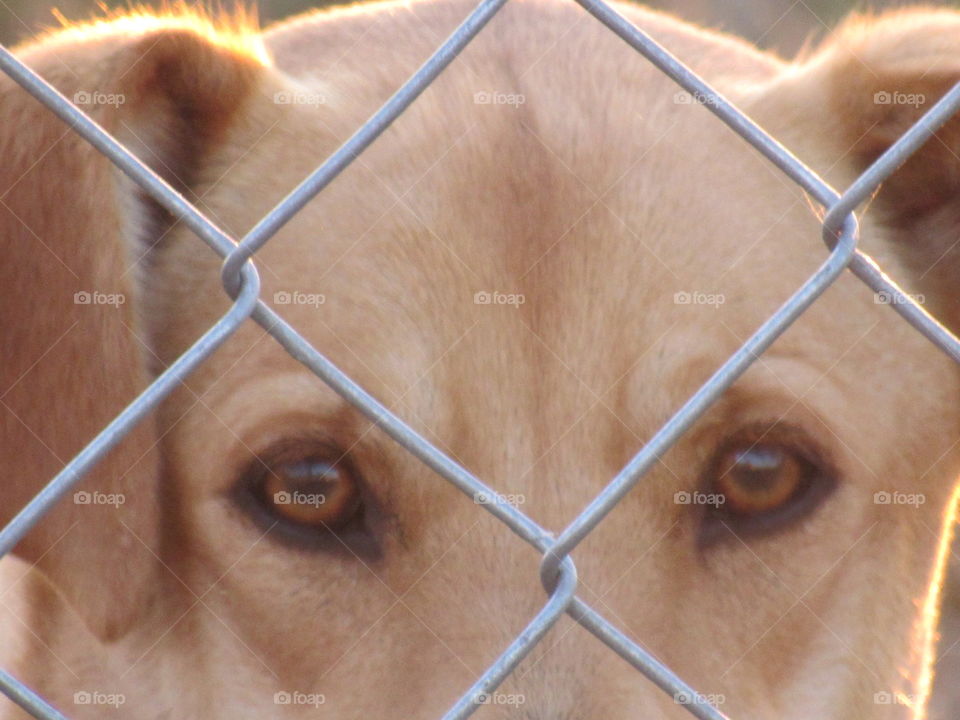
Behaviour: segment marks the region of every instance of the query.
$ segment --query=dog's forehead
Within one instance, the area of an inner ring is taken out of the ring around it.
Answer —
[[[477,68],[454,65],[377,141],[299,213],[257,255],[266,299],[319,349],[381,397],[471,395],[474,409],[516,416],[538,412],[561,396],[578,403],[576,387],[598,397],[618,386],[631,387],[629,404],[649,407],[650,430],[660,423],[799,287],[828,256],[816,212],[798,188],[726,128],[704,105],[686,101],[663,75],[634,58],[632,94],[616,102],[563,76],[539,79],[535,70],[524,83],[477,79]],[[248,227],[336,150],[351,128],[335,111],[358,115],[344,88],[325,80],[299,78],[301,92],[314,91],[323,104],[278,107],[240,132],[223,164],[230,169],[204,199],[215,215]],[[846,277],[776,348],[825,374],[851,344],[850,354],[877,352],[878,334],[836,347],[823,343],[824,326],[836,337],[859,338],[871,323],[896,324],[891,311],[879,312],[865,287]],[[277,348],[266,342],[243,359],[252,367]]]
[[[715,368],[819,266],[827,256],[817,219],[801,193],[701,108],[652,99],[628,133],[610,138],[603,114],[555,115],[539,104],[484,112],[438,104],[416,105],[395,124],[392,137],[371,147],[257,254],[266,299],[315,345],[362,378],[399,394],[423,375],[465,377],[516,391],[503,397],[531,400],[528,388],[583,382],[595,393],[603,393],[628,374],[659,378],[654,390],[672,395],[695,389],[670,377],[691,373],[669,357],[679,346],[699,348],[704,368]],[[283,167],[282,183],[292,187],[336,146],[312,115],[316,109],[289,114],[283,143],[270,136],[260,141],[260,151],[244,156],[206,201],[222,217],[257,218],[264,179]],[[607,134],[606,143],[585,142]]]

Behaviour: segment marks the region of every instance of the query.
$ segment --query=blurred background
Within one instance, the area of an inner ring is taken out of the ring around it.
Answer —
[[[705,26],[724,29],[742,36],[760,46],[790,57],[807,41],[816,41],[829,28],[851,10],[880,8],[911,4],[902,0],[651,0],[642,4],[667,10],[681,17]],[[87,0],[0,0],[0,42],[10,45],[29,37],[38,31],[59,24],[52,12],[55,7],[69,20],[83,20],[98,16],[101,6],[113,8],[128,6],[127,2]],[[257,3],[262,24],[330,3],[326,0],[261,0]],[[960,1],[926,0],[926,4],[960,6]],[[162,0],[139,0],[137,4],[160,5]],[[234,0],[221,0],[219,4],[229,8]]]

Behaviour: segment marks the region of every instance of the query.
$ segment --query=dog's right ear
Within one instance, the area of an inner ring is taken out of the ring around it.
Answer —
[[[150,254],[171,220],[92,147],[7,77],[0,79],[0,233],[4,257],[0,263],[0,335],[3,347],[0,381],[0,520],[5,524],[80,450],[149,384],[154,360],[143,321],[151,303],[141,281],[150,271]],[[138,16],[67,30],[17,52],[20,57],[181,191],[188,190],[239,114],[259,94],[266,62],[255,35],[222,32],[198,17],[152,18]],[[148,602],[159,553],[159,507],[157,502],[161,465],[154,422],[148,417],[85,477],[81,484],[35,527],[15,551],[39,567],[98,636],[108,639],[121,635]]]

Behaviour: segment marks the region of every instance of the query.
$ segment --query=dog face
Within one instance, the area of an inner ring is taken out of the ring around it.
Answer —
[[[565,527],[683,403],[824,260],[819,218],[801,193],[713,117],[605,30],[566,5],[531,2],[508,7],[396,124],[256,255],[264,296],[314,346],[428,439],[551,531]],[[39,568],[23,582],[33,600],[20,673],[74,717],[103,716],[87,698],[121,697],[124,717],[437,717],[447,709],[544,604],[536,552],[407,453],[251,323],[244,326],[119,446],[17,550]],[[857,280],[844,276],[722,397],[576,550],[581,597],[674,669],[731,717],[898,718],[921,712],[960,438],[957,369]],[[11,239],[1,285],[11,290],[1,326],[14,360],[4,369],[3,441],[8,515],[228,309],[217,258],[8,80],[3,82],[4,234]],[[277,28],[260,39],[206,29],[196,19],[126,20],[58,35],[24,50],[23,57],[69,96],[90,101],[90,113],[230,233],[242,236],[386,99],[466,12],[466,7],[435,3],[321,15]],[[621,8],[838,186],[843,188],[955,81],[957,15],[904,15],[847,29],[806,61],[789,67],[733,42],[630,8]],[[564,619],[477,715],[488,718],[688,717],[679,700],[662,694],[571,620]],[[864,239],[885,268],[950,323],[954,174],[950,126],[887,184],[864,219]],[[922,103],[882,103],[881,92],[924,95]]]

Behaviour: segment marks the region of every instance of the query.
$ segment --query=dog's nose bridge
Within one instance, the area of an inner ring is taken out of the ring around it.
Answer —
[[[628,664],[610,654],[605,645],[589,637],[586,632],[573,631],[581,636],[575,642],[561,638],[571,630],[562,624],[546,640],[546,646],[525,661],[503,685],[485,699],[485,713],[480,716],[487,720],[624,720],[635,718],[650,720],[682,720],[690,716],[674,695],[665,694],[636,674]]]

